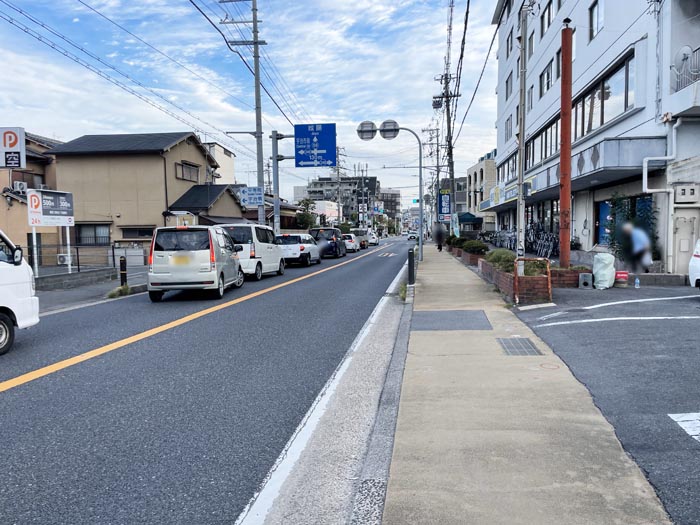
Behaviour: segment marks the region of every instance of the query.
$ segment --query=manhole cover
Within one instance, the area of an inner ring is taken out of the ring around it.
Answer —
[[[529,338],[521,338],[515,337],[513,338],[498,338],[497,340],[503,349],[505,354],[511,356],[534,356],[543,355],[532,342]]]

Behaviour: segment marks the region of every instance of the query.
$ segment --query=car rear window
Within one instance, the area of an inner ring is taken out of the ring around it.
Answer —
[[[208,250],[210,247],[210,240],[209,231],[205,229],[188,229],[186,230],[163,230],[157,232],[154,247],[154,251],[191,251]]]
[[[344,234],[343,237],[344,240],[351,240],[352,238],[352,236],[347,234]]]
[[[367,230],[359,229],[353,229],[355,230],[351,230],[351,233],[357,236],[366,236],[368,231]]]
[[[334,237],[336,236],[336,234],[335,230],[331,229],[327,230],[320,230],[314,231],[312,232],[312,236],[317,240],[321,239],[330,240]]]
[[[278,236],[277,238],[280,242],[280,244],[285,245],[291,245],[300,244],[302,241],[300,236],[296,235],[289,235],[287,236]]]
[[[247,244],[252,243],[252,228],[248,227],[240,226],[235,226],[231,227],[227,227],[226,229],[236,244]]]

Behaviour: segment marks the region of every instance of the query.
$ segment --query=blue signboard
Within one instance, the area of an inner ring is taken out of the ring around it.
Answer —
[[[336,166],[336,124],[304,124],[302,125],[295,125],[295,167],[332,167]]]
[[[438,218],[439,222],[450,222],[451,218],[450,190],[440,190],[438,206]]]
[[[243,187],[240,191],[239,195],[241,203],[244,207],[259,206],[264,205],[264,192],[262,187]]]

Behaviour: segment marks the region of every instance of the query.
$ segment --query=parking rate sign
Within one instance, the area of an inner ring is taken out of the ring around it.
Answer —
[[[295,125],[295,167],[336,167],[336,124],[305,124],[303,125]]]

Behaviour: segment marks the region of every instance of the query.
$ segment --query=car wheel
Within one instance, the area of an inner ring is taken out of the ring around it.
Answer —
[[[262,268],[262,266],[259,262],[256,266],[254,275],[253,276],[254,280],[259,281],[262,279],[263,275]]]
[[[284,275],[285,271],[285,264],[284,259],[281,259],[279,263],[277,274],[281,276]]]
[[[213,298],[215,299],[219,299],[223,298],[225,290],[225,283],[223,273],[219,276],[217,288],[213,293]]]
[[[335,257],[336,259],[341,257],[342,256],[340,248],[336,248]]]
[[[11,348],[14,341],[14,324],[11,318],[5,314],[0,313],[0,355],[7,353]]]
[[[311,265],[311,256],[312,255],[308,254],[304,256],[302,262],[303,266],[307,267]]]
[[[319,256],[316,262],[317,265],[320,265],[322,261],[322,258],[319,253]]]
[[[242,269],[242,268],[239,267],[236,280],[234,281],[233,285],[235,288],[239,288],[243,286],[245,279],[245,275]]]
[[[163,298],[164,292],[160,291],[149,291],[148,294],[151,301],[151,302],[156,303],[161,302]]]

